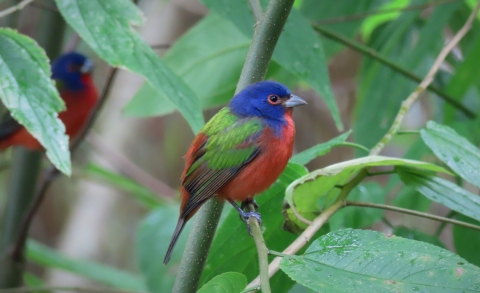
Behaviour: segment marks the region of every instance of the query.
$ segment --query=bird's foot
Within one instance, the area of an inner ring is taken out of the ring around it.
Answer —
[[[250,203],[253,204],[255,212],[256,211],[258,211],[259,206],[253,198],[249,198],[245,200],[244,200],[241,205],[241,209],[244,210],[245,210]]]
[[[243,211],[240,214],[240,216],[241,220],[245,222],[247,227],[247,229],[250,235],[253,236],[249,222],[248,222],[251,217],[255,218],[258,222],[260,227],[262,225],[262,221],[260,213],[256,211],[251,211],[247,212]]]

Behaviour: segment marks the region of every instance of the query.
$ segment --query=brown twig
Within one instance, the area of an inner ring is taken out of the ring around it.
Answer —
[[[26,6],[35,0],[23,0],[23,1],[4,10],[0,11],[0,18],[4,17],[10,14],[23,9]]]
[[[474,225],[469,223],[456,220],[445,217],[430,214],[408,209],[398,207],[384,204],[380,204],[365,202],[345,201],[344,206],[354,206],[375,208],[379,209],[388,210],[411,215],[425,218],[437,221],[441,221],[443,223],[448,223],[468,228],[475,230],[480,230],[480,226]]]
[[[448,54],[454,48],[470,29],[475,18],[480,8],[480,1],[479,1],[463,26],[455,35],[452,39],[440,52],[428,73],[417,88],[403,101],[400,109],[390,129],[371,151],[369,155],[377,155],[382,151],[384,147],[393,137],[400,127],[408,111],[418,98],[421,93],[431,84],[435,75]]]
[[[122,154],[107,144],[103,142],[101,138],[93,132],[90,132],[86,139],[88,143],[92,145],[95,150],[115,168],[142,185],[147,187],[166,199],[172,199],[177,193],[175,190],[163,182],[154,177],[134,163]]]

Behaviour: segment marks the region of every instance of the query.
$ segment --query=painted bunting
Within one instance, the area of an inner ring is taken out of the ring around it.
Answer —
[[[72,52],[63,55],[56,59],[52,64],[52,77],[55,81],[61,97],[64,101],[66,105],[66,111],[59,113],[59,118],[64,124],[66,128],[66,133],[72,138],[77,135],[87,120],[98,99],[98,93],[92,78],[93,63],[84,56],[78,53]],[[0,150],[13,146],[21,145],[32,150],[42,150],[43,148],[39,142],[21,125],[7,113],[0,125]]]
[[[286,166],[292,154],[295,131],[292,115],[292,108],[306,103],[304,100],[292,94],[287,87],[279,83],[271,81],[264,81],[249,86],[233,97],[228,106],[220,110],[198,133],[185,156],[185,168],[181,177],[181,202],[179,219],[164,260],[164,264],[168,263],[173,249],[186,223],[206,201],[215,195],[230,202],[237,210],[243,220],[247,221],[249,217],[255,217],[260,221],[260,215],[255,211],[247,212],[243,210],[243,205],[253,200],[254,196],[266,190],[279,176]],[[242,201],[242,207],[238,206],[234,201]]]

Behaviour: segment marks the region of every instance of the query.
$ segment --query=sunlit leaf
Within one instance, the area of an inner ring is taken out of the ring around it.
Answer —
[[[369,156],[366,157],[347,161],[329,166],[312,172],[294,181],[287,189],[285,199],[284,212],[287,224],[292,227],[296,226],[300,229],[305,229],[307,225],[305,222],[298,218],[297,214],[307,220],[312,220],[326,207],[334,201],[340,191],[340,187],[347,183],[350,179],[362,169],[377,166],[401,166],[411,169],[417,169],[426,171],[447,172],[446,170],[438,166],[432,164],[419,161],[379,156]]]
[[[305,254],[301,256],[287,256],[281,262],[279,267],[297,282],[318,292],[338,293],[363,292],[377,293],[384,292],[418,292],[433,293],[478,292],[480,288],[480,268],[468,263],[463,259],[449,251],[427,243],[393,236],[388,236],[376,231],[347,229],[332,232],[319,238],[313,242]]]
[[[175,105],[188,122],[194,132],[198,132],[204,123],[203,116],[198,98],[195,94],[165,63],[135,31],[130,25],[139,25],[143,23],[143,17],[141,11],[129,0],[56,0],[58,9],[70,26],[77,31],[84,41],[103,59],[113,66],[125,68],[141,75],[166,99]]]
[[[65,133],[65,126],[57,116],[58,112],[65,110],[65,106],[59,95],[51,78],[51,73],[48,59],[43,49],[38,46],[32,39],[13,30],[0,28],[0,99],[9,110],[13,118],[21,124],[45,147],[47,156],[55,166],[65,174],[70,175],[71,169],[70,154],[68,144],[68,138]]]

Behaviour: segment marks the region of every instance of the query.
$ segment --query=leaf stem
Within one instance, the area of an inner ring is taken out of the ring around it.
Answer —
[[[186,293],[195,292],[198,287],[205,263],[221,213],[224,205],[224,201],[219,201],[215,198],[211,198],[201,209],[198,213],[194,222],[194,227],[190,233],[177,276],[172,293]],[[236,94],[249,84],[263,80],[276,45],[292,7],[294,0],[271,0],[264,16],[260,22],[256,27],[237,87]]]
[[[387,143],[391,140],[393,136],[399,129],[407,113],[411,107],[416,101],[421,93],[431,84],[435,75],[443,62],[451,50],[454,48],[470,29],[475,18],[480,8],[480,1],[479,1],[463,26],[455,35],[449,43],[445,45],[437,57],[431,68],[425,77],[416,89],[403,101],[400,109],[390,129],[371,151],[369,155],[375,155],[379,154]]]
[[[257,250],[259,262],[260,278],[260,286],[262,293],[271,293],[271,289],[269,281],[268,268],[268,256],[269,252],[266,246],[262,233],[260,225],[257,219],[253,217],[251,217],[248,222],[248,224],[251,230]],[[248,205],[249,210],[254,210],[253,203]]]
[[[357,42],[352,41],[337,34],[321,26],[313,25],[314,29],[326,37],[335,41],[343,44],[348,47],[361,53],[373,59],[399,73],[405,77],[419,83],[423,80],[421,78],[415,75],[406,69],[398,65],[393,62],[382,56],[375,50]],[[478,115],[451,96],[434,86],[429,84],[427,87],[427,89],[433,92],[448,103],[462,112],[469,118],[474,118]]]
[[[439,216],[417,211],[398,207],[384,204],[380,204],[365,202],[345,201],[344,204],[346,206],[352,206],[367,207],[380,209],[389,210],[411,215],[425,218],[446,223],[448,223],[480,231],[480,226],[475,225],[468,223],[452,219],[445,217]]]
[[[23,1],[4,10],[0,11],[0,18],[4,17],[10,14],[23,9],[26,6],[35,0],[23,0]]]
[[[322,227],[326,223],[330,217],[344,206],[344,202],[348,195],[363,179],[367,177],[367,173],[365,170],[361,170],[354,178],[344,185],[338,197],[333,204],[322,212],[318,217],[313,220],[312,224],[307,227],[282,253],[285,255],[293,255],[306,245],[307,245],[312,238]],[[279,269],[280,262],[283,257],[277,257],[269,264],[268,273],[269,277],[272,277]],[[260,283],[259,277],[257,277],[249,284],[245,288],[258,287]]]

